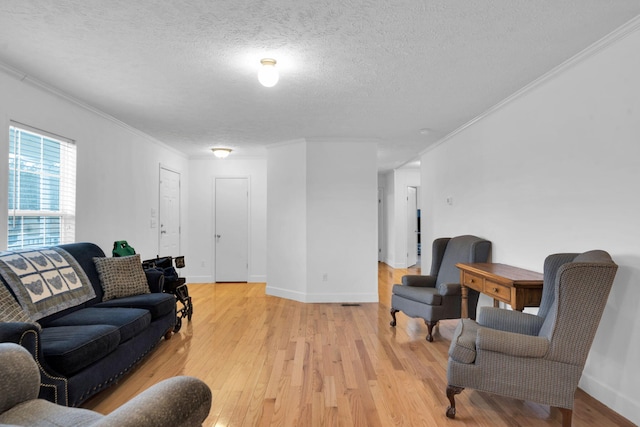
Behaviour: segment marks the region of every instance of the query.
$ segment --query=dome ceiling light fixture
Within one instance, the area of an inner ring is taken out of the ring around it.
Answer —
[[[214,155],[218,158],[222,159],[226,158],[230,154],[232,150],[229,148],[212,148],[212,151]]]
[[[261,66],[258,72],[258,79],[261,84],[266,87],[271,87],[275,86],[278,82],[279,78],[279,74],[276,68],[276,60],[271,58],[264,58],[260,60]]]

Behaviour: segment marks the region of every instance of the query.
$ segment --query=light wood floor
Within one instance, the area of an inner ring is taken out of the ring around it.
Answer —
[[[349,306],[338,304],[305,304],[265,295],[265,284],[188,284],[194,306],[193,319],[168,341],[163,341],[141,365],[117,384],[85,403],[84,407],[107,413],[158,381],[176,375],[190,375],[203,379],[213,391],[213,405],[205,426],[492,426],[561,426],[560,411],[545,406],[466,390],[457,399],[458,413],[455,420],[446,419],[445,412],[448,402],[445,395],[447,354],[450,336],[457,321],[446,321],[436,330],[434,343],[427,343],[424,322],[399,314],[396,328],[389,327],[390,288],[409,270],[391,268],[379,263],[379,286],[380,302]],[[579,389],[574,410],[574,426],[633,426]]]

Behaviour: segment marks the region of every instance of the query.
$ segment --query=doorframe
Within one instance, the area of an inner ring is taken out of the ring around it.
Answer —
[[[252,230],[251,225],[252,221],[251,214],[251,204],[252,200],[251,193],[251,176],[245,175],[219,175],[212,178],[212,219],[213,223],[211,228],[212,256],[211,264],[212,268],[212,282],[216,284],[216,259],[217,255],[216,238],[216,216],[217,212],[216,197],[216,179],[247,179],[247,189],[248,193],[247,202],[247,251],[248,273],[247,271],[248,280],[251,276],[252,266]]]
[[[419,208],[418,195],[419,187],[410,185],[406,187],[406,201],[407,199],[405,215],[407,221],[405,226],[406,232],[406,246],[407,254],[405,262],[407,268],[412,266],[418,264],[418,252],[417,245],[418,237],[417,239],[418,228],[417,223],[418,219],[417,214]],[[415,203],[415,210],[411,213],[409,207],[412,201],[410,201],[410,188],[415,191],[414,199]],[[416,263],[410,264],[410,254],[415,256]],[[409,222],[410,218],[415,225],[411,228]],[[413,245],[414,241],[416,245]]]
[[[378,187],[378,255],[378,262],[386,262],[387,257],[386,238],[387,223],[386,219],[385,204],[385,199],[384,201],[385,194],[384,187],[380,186],[382,187]]]
[[[161,179],[162,169],[178,174],[179,178],[178,197],[178,249],[181,254],[182,242],[182,175],[180,171],[171,167],[167,166],[162,163],[159,163],[158,176],[158,204],[157,215],[155,228],[157,228],[157,253],[160,253],[161,230],[159,225],[162,201],[161,200]]]

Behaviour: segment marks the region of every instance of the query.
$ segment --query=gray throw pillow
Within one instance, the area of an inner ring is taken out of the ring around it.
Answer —
[[[148,293],[150,292],[146,276],[142,267],[140,255],[138,254],[132,256],[108,258],[106,257],[97,257],[93,258],[94,263],[98,272],[102,288],[104,292],[103,301],[130,296]]]

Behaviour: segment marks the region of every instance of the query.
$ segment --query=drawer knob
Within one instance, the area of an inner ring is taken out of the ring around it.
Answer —
[[[469,283],[470,281],[470,283],[474,283],[474,279],[470,279]]]
[[[494,287],[493,290],[493,292],[498,292],[498,288]]]

